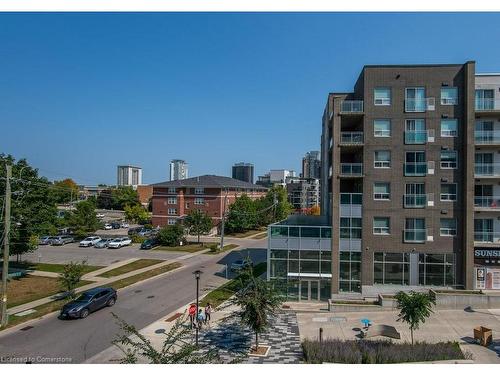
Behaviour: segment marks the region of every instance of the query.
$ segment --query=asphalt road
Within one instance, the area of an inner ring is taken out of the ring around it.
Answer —
[[[200,268],[203,272],[200,285],[201,295],[225,282],[223,273],[224,265],[249,254],[256,264],[266,260],[266,249],[246,249],[216,256],[202,255],[185,260],[186,267],[172,273],[119,291],[117,304],[110,308],[105,308],[92,314],[84,320],[59,320],[56,316],[52,315],[35,322],[28,323],[33,327],[25,331],[20,331],[29,324],[21,325],[13,330],[0,333],[0,358],[14,357],[19,358],[31,357],[36,362],[49,362],[56,358],[64,358],[66,363],[80,363],[111,346],[111,342],[120,331],[110,312],[113,312],[139,329],[143,328],[195,299],[196,292],[193,271]]]

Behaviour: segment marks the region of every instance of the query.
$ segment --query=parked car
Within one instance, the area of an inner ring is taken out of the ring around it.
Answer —
[[[57,246],[63,245],[74,242],[74,238],[70,236],[66,235],[61,235],[63,236],[54,236],[56,237],[52,240],[51,245],[59,245]]]
[[[117,292],[113,288],[107,287],[99,287],[101,288],[96,288],[83,292],[79,297],[63,306],[60,313],[60,318],[86,318],[90,313],[106,306],[112,306],[116,303],[117,297]]]
[[[111,223],[112,229],[119,229],[121,228],[121,224],[117,222],[113,222]]]
[[[252,262],[246,259],[240,259],[242,260],[238,260],[231,264],[231,268],[230,266],[231,271],[240,271],[244,269],[245,268],[250,267],[252,266]]]
[[[95,217],[100,218],[104,218],[105,215],[101,213],[99,213],[95,215],[97,216]]]
[[[101,240],[94,244],[95,249],[96,248],[106,248],[111,240],[112,239],[99,239]]]
[[[122,222],[121,225],[122,228],[129,228],[129,224],[125,222]]]
[[[131,240],[130,238],[126,237],[122,237],[120,238],[116,238],[109,242],[108,244],[108,248],[120,248],[124,246],[130,245],[132,241]]]
[[[105,230],[109,230],[113,229],[112,225],[110,223],[106,223],[105,225],[104,223],[104,228]]]
[[[137,231],[137,235],[144,237],[150,236],[153,233],[152,230],[144,228],[142,228],[138,233]]]
[[[44,236],[39,239],[39,245],[49,245],[53,243],[51,242],[57,238],[58,237],[54,236]]]
[[[82,247],[91,247],[101,240],[101,238],[97,236],[90,236],[92,237],[88,237],[81,241],[80,240],[79,246]]]
[[[149,250],[157,246],[159,246],[160,243],[158,239],[156,238],[149,238],[142,242],[140,249],[145,250]]]
[[[129,236],[131,235],[138,234],[138,232],[139,232],[144,228],[142,227],[134,227],[136,228],[132,228],[128,230],[128,234]]]

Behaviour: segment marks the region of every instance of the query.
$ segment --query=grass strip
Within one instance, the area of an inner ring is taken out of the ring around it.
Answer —
[[[262,233],[251,238],[254,239],[262,239],[267,238],[268,235],[267,232],[263,232],[265,233]]]
[[[245,232],[237,233],[233,233],[227,234],[228,237],[239,238],[244,238],[248,237],[261,233],[265,228],[264,229],[250,230]]]
[[[165,251],[186,252],[193,253],[207,249],[216,244],[216,243],[212,242],[209,242],[205,243],[189,243],[185,245],[179,246],[172,246],[174,247],[166,246],[159,246],[154,248],[153,250],[156,251]]]
[[[25,270],[49,272],[60,273],[64,270],[65,264],[57,264],[41,263],[19,262],[9,262],[9,268],[15,268]],[[102,266],[84,265],[84,273],[87,273],[103,268]]]
[[[164,266],[156,268],[152,270],[146,271],[133,276],[128,277],[111,283],[106,285],[115,289],[120,289],[138,282],[173,270],[182,266],[182,264],[178,262],[174,262]]]
[[[231,250],[238,247],[240,245],[232,244],[227,244],[229,245],[225,245],[222,251],[218,250],[218,247],[214,246],[212,247],[210,251],[205,254],[215,255]]]
[[[166,260],[148,259],[140,259],[135,261],[116,268],[110,270],[101,274],[95,276],[102,277],[106,277],[104,278],[112,277],[120,275],[136,270],[157,264],[164,262]]]

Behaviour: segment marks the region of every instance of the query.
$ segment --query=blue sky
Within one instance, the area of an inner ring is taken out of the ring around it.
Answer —
[[[285,13],[263,14],[200,13],[188,14],[162,13],[0,14],[0,151],[27,158],[44,175],[55,180],[71,175],[79,184],[115,183],[117,164],[136,164],[143,167],[144,182],[149,183],[167,180],[169,159],[184,158],[190,163],[190,175],[211,174],[230,175],[231,164],[241,161],[254,162],[257,175],[271,169],[300,169],[301,158],[305,152],[320,148],[321,117],[328,91],[350,91],[363,65],[368,64],[435,63],[459,63],[476,59],[478,72],[500,71],[500,14],[413,14]]]

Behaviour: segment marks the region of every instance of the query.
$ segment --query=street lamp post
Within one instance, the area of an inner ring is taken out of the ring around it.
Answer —
[[[196,346],[198,346],[199,327],[197,322],[199,307],[199,282],[202,271],[198,270],[197,270],[192,273],[195,275],[196,281],[196,311],[194,319],[195,319],[196,335]]]

